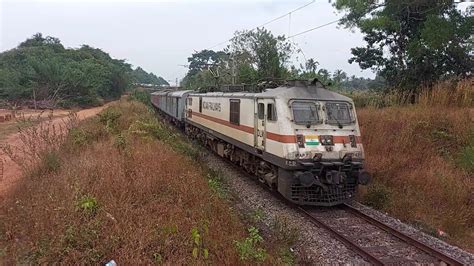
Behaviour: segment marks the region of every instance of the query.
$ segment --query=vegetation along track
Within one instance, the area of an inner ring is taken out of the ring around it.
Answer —
[[[462,265],[462,263],[419,241],[368,215],[349,205],[346,204],[341,206],[329,208],[302,206],[298,208],[310,218],[311,222],[326,229],[349,248],[363,257],[371,263],[376,265],[397,264],[434,263],[438,263],[442,262],[451,265]]]
[[[436,264],[443,263],[449,265],[463,265],[463,263],[401,232],[390,226],[367,215],[355,208],[346,204],[338,206],[330,207],[298,206],[289,202],[278,193],[270,189],[265,185],[257,181],[255,176],[251,175],[256,182],[274,195],[277,199],[281,200],[293,208],[297,208],[310,218],[309,220],[317,226],[321,227],[327,230],[350,249],[358,254],[369,262],[376,265],[397,264],[426,264],[424,263]],[[229,160],[221,157],[211,150],[207,150],[227,162],[237,170],[247,175],[249,173],[236,165]],[[207,148],[204,144],[198,142],[202,147]],[[169,125],[174,126],[171,122]]]

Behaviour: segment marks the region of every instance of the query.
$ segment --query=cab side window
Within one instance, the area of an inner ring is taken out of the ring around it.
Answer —
[[[230,102],[230,123],[237,125],[241,124],[240,123],[240,100],[236,99],[231,99]]]
[[[275,106],[274,104],[267,104],[267,120],[271,121],[275,121],[277,120]]]

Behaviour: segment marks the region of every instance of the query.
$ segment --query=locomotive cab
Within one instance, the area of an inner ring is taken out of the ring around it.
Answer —
[[[354,105],[352,99],[314,85],[287,87],[285,92],[280,91],[275,99],[276,113],[278,113],[278,123],[272,127],[268,122],[267,131],[278,131],[280,135],[293,136],[293,142],[288,138],[287,144],[279,147],[284,149],[285,167],[280,167],[278,175],[278,190],[290,200],[299,204],[318,205],[333,205],[345,202],[354,196],[359,184],[366,185],[371,177],[363,170],[364,152]],[[272,152],[272,140],[266,142],[267,151]]]

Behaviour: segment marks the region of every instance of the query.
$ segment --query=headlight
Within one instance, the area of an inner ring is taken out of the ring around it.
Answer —
[[[331,135],[321,135],[320,138],[320,143],[323,145],[328,145],[326,146],[333,145],[334,145],[333,140],[333,136]]]

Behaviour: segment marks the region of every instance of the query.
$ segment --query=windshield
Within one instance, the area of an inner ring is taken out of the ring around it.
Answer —
[[[353,123],[352,113],[350,107],[351,106],[347,103],[337,102],[329,102],[325,104],[325,106],[327,117],[327,123],[330,124],[348,124]]]
[[[292,106],[294,121],[297,124],[311,124],[318,123],[320,122],[317,105],[315,103],[311,102],[299,102],[297,101],[292,103]]]

